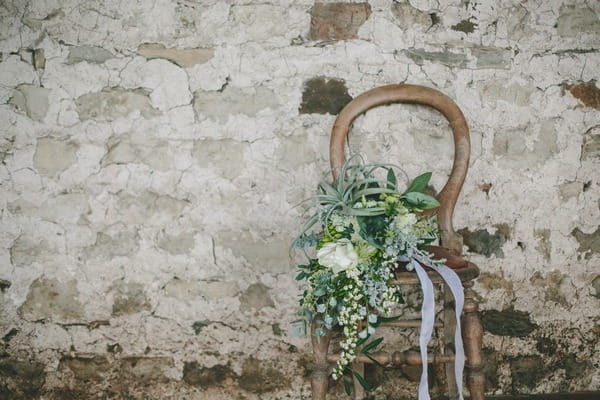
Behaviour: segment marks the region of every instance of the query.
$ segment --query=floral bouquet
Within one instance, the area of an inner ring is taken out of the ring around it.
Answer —
[[[339,176],[333,183],[322,181],[318,186],[317,200],[318,208],[305,225],[293,245],[304,250],[309,260],[306,264],[297,266],[300,270],[296,280],[306,280],[306,287],[300,301],[303,316],[318,325],[314,334],[320,337],[337,327],[341,329],[343,336],[340,344],[342,351],[340,358],[332,373],[333,379],[338,379],[348,371],[354,374],[363,386],[367,386],[363,378],[350,368],[350,364],[357,356],[358,349],[362,347],[363,353],[377,346],[381,338],[364,345],[380,323],[390,320],[389,313],[394,305],[401,303],[402,299],[399,287],[392,285],[398,261],[408,262],[407,269],[411,270],[416,267],[415,262],[434,267],[444,263],[425,250],[426,245],[436,240],[438,236],[438,227],[434,218],[422,216],[421,211],[440,206],[436,199],[423,193],[431,177],[431,172],[416,177],[403,192],[398,189],[393,165],[353,163],[353,157],[341,168]]]

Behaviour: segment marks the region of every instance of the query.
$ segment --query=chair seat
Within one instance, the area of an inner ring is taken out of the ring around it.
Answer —
[[[480,271],[477,265],[470,262],[466,262],[466,266],[462,268],[454,269],[454,272],[458,275],[462,282],[473,280],[479,276]],[[396,285],[416,285],[420,284],[417,274],[413,271],[407,271],[403,268],[396,273],[396,279],[392,282]],[[433,284],[441,284],[445,282],[436,271],[429,269],[427,273]]]
[[[445,265],[452,269],[459,269],[467,267],[468,262],[461,257],[455,254],[450,250],[444,247],[438,246],[430,245],[425,247],[426,250],[432,254],[434,258],[439,260],[444,259],[446,260]]]

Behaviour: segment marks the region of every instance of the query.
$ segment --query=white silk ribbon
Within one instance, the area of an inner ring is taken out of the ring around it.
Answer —
[[[418,400],[430,400],[428,385],[428,379],[427,346],[431,338],[433,330],[435,315],[435,309],[433,285],[426,272],[419,262],[423,262],[424,260],[413,258],[410,262],[410,267],[414,268],[419,279],[423,293],[423,302],[421,312],[422,319],[419,342],[422,361],[422,373],[418,393]],[[430,265],[426,261],[424,264],[436,270],[449,287],[455,299],[455,314],[456,318],[455,341],[455,377],[458,391],[459,399],[463,400],[463,380],[462,380],[465,361],[464,350],[461,332],[460,316],[461,316],[464,303],[464,296],[463,287],[459,277],[453,270],[444,265]]]

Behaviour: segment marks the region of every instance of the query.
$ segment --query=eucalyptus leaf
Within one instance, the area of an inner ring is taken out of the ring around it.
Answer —
[[[381,337],[379,338],[374,340],[365,345],[361,350],[361,352],[366,354],[371,350],[375,348],[383,341],[383,337]]]
[[[397,179],[395,174],[392,168],[389,168],[387,174],[387,188],[390,189],[394,189],[395,191],[397,184]]]
[[[372,325],[376,328],[383,323],[390,322],[397,320],[401,317],[399,314],[398,316],[388,317],[386,317],[378,316],[377,321]]]
[[[296,276],[295,280],[299,281],[302,280],[308,276],[303,270],[302,272],[301,272]]]
[[[427,186],[431,178],[432,174],[431,172],[427,172],[427,173],[422,174],[415,178],[411,183],[404,193],[405,194],[413,192],[422,192]]]
[[[439,207],[440,203],[433,197],[423,193],[419,192],[411,192],[403,194],[403,198],[416,207],[420,209],[429,209]]]
[[[357,372],[352,369],[351,370],[351,371],[354,376],[358,381],[363,388],[368,392],[370,392],[373,390],[364,378],[363,376],[362,376]]]
[[[345,393],[349,396],[351,396],[353,391],[352,383],[351,379],[345,378],[345,376],[343,381]]]

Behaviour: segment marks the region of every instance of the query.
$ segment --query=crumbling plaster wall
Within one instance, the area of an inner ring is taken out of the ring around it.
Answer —
[[[476,287],[481,296],[488,393],[594,390],[600,389],[600,180],[600,93],[596,81],[600,74],[600,3],[595,1],[373,0],[366,2],[167,0],[149,1],[11,0],[0,3],[0,221],[0,398],[80,398],[307,399],[308,339],[290,334],[300,291],[287,247],[302,219],[301,201],[309,196],[327,167],[328,134],[336,113],[351,97],[381,84],[408,82],[437,88],[456,100],[470,123],[473,147],[471,167],[454,221],[465,237],[465,251],[484,271]],[[433,111],[403,104],[374,110],[356,121],[349,147],[371,159],[396,159],[410,175],[433,169],[435,189],[440,189],[452,155],[447,123]],[[373,378],[407,380],[405,394],[377,390],[376,398],[409,396],[415,387],[414,372]]]

